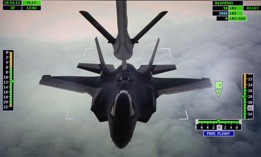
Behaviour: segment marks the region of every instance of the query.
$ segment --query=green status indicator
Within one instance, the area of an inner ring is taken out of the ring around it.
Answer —
[[[244,6],[244,10],[247,11],[261,11],[261,6]]]
[[[248,20],[247,16],[243,15],[244,16],[229,16],[228,21],[239,22],[246,22]]]
[[[243,10],[243,6],[240,6],[232,5],[227,7],[229,8],[227,9],[232,10],[241,10],[242,11]]]
[[[223,82],[221,81],[216,81],[215,84],[215,91],[218,97],[221,95],[223,88]]]
[[[41,0],[23,0],[22,3],[22,5],[27,6],[40,6],[41,4]]]
[[[243,15],[243,11],[239,11],[238,10],[234,11],[229,11],[229,15],[232,16],[242,16]]]
[[[27,11],[32,10],[41,10],[41,4],[42,0],[4,0],[3,3],[3,10],[29,10]]]

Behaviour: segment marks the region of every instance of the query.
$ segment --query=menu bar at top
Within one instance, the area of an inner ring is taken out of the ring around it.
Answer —
[[[41,0],[3,0],[3,10],[41,10]]]

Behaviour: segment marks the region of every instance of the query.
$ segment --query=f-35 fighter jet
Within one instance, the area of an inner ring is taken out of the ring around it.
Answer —
[[[153,75],[177,69],[175,65],[154,65],[153,63],[159,42],[158,38],[151,58],[148,65],[141,65],[139,69],[137,69],[132,65],[125,61],[131,57],[134,43],[138,43],[138,41],[152,26],[164,16],[168,12],[162,12],[147,25],[137,36],[130,40],[127,30],[127,26],[126,1],[117,1],[116,3],[118,20],[118,28],[119,32],[116,39],[111,36],[89,13],[84,11],[79,12],[107,38],[109,42],[113,44],[114,54],[118,59],[122,60],[122,64],[116,70],[113,65],[105,63],[97,37],[95,40],[100,62],[100,64],[95,64],[79,63],[78,68],[100,74],[100,76],[93,77],[67,76],[56,76],[44,75],[40,81],[40,84],[72,91],[83,93],[88,93],[92,98],[92,102],[91,109],[94,113],[99,121],[102,122],[108,121],[112,140],[118,148],[124,148],[128,144],[132,137],[137,121],[147,123],[151,116],[156,110],[156,99],[163,94],[171,94],[199,89],[211,87],[211,83],[209,78],[196,79],[182,78],[161,78],[153,77]]]

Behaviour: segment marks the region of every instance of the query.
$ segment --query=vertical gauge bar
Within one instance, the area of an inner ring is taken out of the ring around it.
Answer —
[[[242,93],[242,119],[245,120],[253,120],[254,118],[254,74],[252,73],[243,73],[242,76],[242,88],[243,86]]]
[[[13,53],[11,50],[9,53],[9,78],[10,76],[9,81],[9,107],[12,108],[13,106],[13,100],[12,102],[13,98]]]
[[[14,104],[13,101],[13,95],[14,85],[13,87],[14,81],[13,77],[14,75],[14,69],[13,71],[14,65],[14,50],[3,50],[3,111],[13,111]]]
[[[242,117],[244,118],[241,118],[245,120],[246,118],[246,96],[247,98],[246,93],[246,73],[243,73],[243,87],[242,102]]]

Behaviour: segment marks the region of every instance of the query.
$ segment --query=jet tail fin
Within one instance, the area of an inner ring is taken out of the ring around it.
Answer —
[[[159,21],[167,12],[168,11],[163,11],[161,12],[143,29],[133,38],[131,40],[133,44],[138,43],[138,40],[145,34]]]
[[[95,27],[108,41],[108,43],[112,43],[112,45],[115,41],[115,39],[103,26],[91,16],[88,12],[84,11],[78,11]]]
[[[108,70],[105,63],[101,50],[98,40],[97,36],[95,39],[95,41],[96,45],[99,57],[101,69],[103,72],[108,72]]]
[[[157,41],[156,46],[155,44],[154,50],[148,65],[147,67],[147,71],[151,71],[152,70],[152,66],[156,53],[160,39],[158,37]]]
[[[150,60],[148,64],[149,65],[141,65],[139,69],[138,70],[142,72],[148,72],[152,74],[153,75],[169,71],[174,70],[176,70],[176,65],[172,64],[173,65],[153,65],[153,63],[156,53],[159,43],[160,39],[158,38],[153,52]]]

